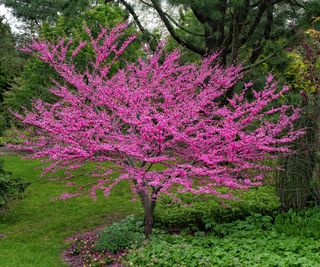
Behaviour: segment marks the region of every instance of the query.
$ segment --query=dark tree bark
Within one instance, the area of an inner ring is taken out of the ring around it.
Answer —
[[[144,211],[144,232],[146,239],[148,239],[152,233],[154,217],[154,211],[156,204],[158,194],[161,189],[161,185],[157,187],[153,187],[152,189],[152,193],[150,194],[147,192],[142,190],[138,190],[137,192],[140,198]],[[137,185],[137,181],[133,181],[135,185]]]
[[[144,208],[144,233],[146,238],[148,239],[150,236],[152,232],[153,224],[154,212],[156,201],[156,199],[154,198],[148,197],[146,194],[145,196],[142,200],[142,201]]]
[[[194,44],[184,41],[176,32],[170,21],[166,15],[163,11],[160,4],[158,0],[151,0],[152,3],[154,8],[165,25],[170,34],[171,34],[172,38],[176,40],[179,44],[196,53],[202,56],[203,56],[206,54],[206,50],[196,46]]]
[[[237,60],[238,56],[238,51],[240,46],[239,39],[240,30],[239,19],[239,13],[238,13],[234,16],[233,20],[233,24],[232,29],[233,27],[232,33],[233,31],[232,38],[232,45],[231,58],[231,62],[235,62]]]
[[[213,1],[181,1],[181,4],[190,10],[203,28],[203,32],[194,32],[188,29],[188,26],[181,25],[166,12],[161,4],[161,0],[136,0],[144,5],[155,10],[161,20],[173,39],[182,46],[202,56],[221,50],[221,62],[226,65],[236,62],[239,58],[239,52],[241,48],[245,47],[252,51],[252,55],[248,57],[248,66],[256,66],[260,64],[259,58],[265,45],[265,40],[269,40],[284,37],[282,36],[273,36],[273,26],[275,22],[274,15],[276,11],[287,6],[293,9],[304,9],[303,2],[288,0],[246,0],[236,3],[225,0]],[[133,9],[127,0],[117,0],[125,6],[132,15],[141,31],[142,29],[141,24]],[[201,38],[197,41],[203,41],[203,46],[195,45],[191,38]],[[267,56],[268,60],[280,51],[278,51]],[[180,4],[179,0],[175,0],[175,4]],[[292,16],[293,20],[297,17]],[[183,35],[186,34],[188,38]],[[283,28],[286,22],[284,22]]]

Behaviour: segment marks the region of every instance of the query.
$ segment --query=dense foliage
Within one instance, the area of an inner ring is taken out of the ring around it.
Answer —
[[[29,57],[19,77],[12,82],[10,90],[4,95],[3,110],[3,114],[7,119],[12,117],[9,110],[17,111],[21,111],[25,109],[31,110],[32,106],[32,101],[39,98],[49,103],[53,103],[57,100],[56,96],[48,90],[53,84],[51,79],[59,79],[52,68],[43,62],[33,57]],[[76,17],[58,16],[54,24],[44,22],[39,29],[38,32],[40,38],[52,42],[57,42],[62,38],[72,38],[74,43],[84,40],[89,41],[89,39],[85,32],[85,26],[90,28],[94,35],[98,33],[101,27],[113,27],[119,23],[123,22],[127,17],[126,12],[115,5],[103,5],[101,4],[83,12]],[[82,50],[75,61],[76,65],[80,68],[84,68],[89,61],[93,60],[94,55],[90,47]],[[138,56],[140,48],[136,43],[125,52],[123,57],[129,61],[135,60]],[[128,36],[135,32],[134,27],[130,26],[126,31],[125,36]],[[75,44],[72,48],[75,48]]]
[[[280,197],[282,207],[285,211],[291,208],[298,209],[308,206],[320,203],[320,144],[319,140],[320,118],[320,63],[319,59],[320,45],[319,18],[315,18],[313,26],[304,35],[304,39],[300,46],[294,49],[290,53],[294,59],[286,75],[287,79],[291,86],[291,91],[294,96],[290,101],[298,103],[302,110],[300,119],[296,122],[299,126],[306,129],[305,135],[295,144],[296,153],[290,155],[281,161],[284,170],[277,175],[276,184],[277,190]]]
[[[94,239],[85,237],[77,240],[71,252],[72,256],[81,255],[83,263],[101,267],[105,264],[122,263],[126,266],[228,266],[306,266],[315,266],[320,259],[318,252],[320,248],[320,237],[318,233],[320,210],[316,207],[297,212],[291,210],[286,213],[274,212],[271,216],[254,213],[239,220],[234,220],[227,223],[220,223],[212,221],[212,227],[207,231],[197,231],[192,234],[168,234],[165,230],[156,229],[150,240],[142,242],[143,229],[141,220],[137,217],[130,216],[123,220],[100,231],[94,247]],[[123,231],[130,230],[133,234],[124,239]],[[228,211],[231,217],[236,216],[231,210]],[[100,253],[95,252],[98,244]],[[264,205],[258,202],[257,206]],[[86,249],[88,253],[82,254]]]
[[[164,196],[161,197],[158,202],[155,211],[155,223],[158,227],[167,229],[172,232],[182,232],[210,231],[215,223],[225,223],[246,218],[246,217],[255,213],[272,216],[279,208],[279,199],[276,197],[274,188],[270,186],[265,186],[254,188],[246,192],[233,193],[240,199],[232,200],[222,200],[214,196],[202,195],[197,196],[190,194],[183,194],[179,195],[179,201],[175,201],[174,199]]]
[[[16,41],[15,37],[11,31],[9,25],[5,22],[4,18],[0,17],[0,135],[5,127],[7,123],[3,114],[4,110],[3,106],[3,102],[4,94],[10,90],[14,80],[19,74],[21,70],[22,59],[19,57],[19,53],[16,49]]]
[[[140,245],[144,239],[143,232],[143,220],[137,220],[134,216],[130,216],[118,223],[115,223],[110,226],[106,227],[103,231],[101,231],[97,240],[95,244],[95,250],[102,251],[106,250],[115,253],[129,248],[133,245]]]
[[[15,176],[10,172],[4,170],[3,167],[4,160],[0,158],[0,213],[4,212],[9,205],[11,201],[20,198],[23,194],[29,184],[25,182],[20,178]]]
[[[287,215],[278,215],[274,224],[272,217],[259,214],[247,217],[245,220],[232,222],[227,224],[214,224],[213,233],[207,234],[199,232],[192,236],[188,235],[178,235],[158,234],[153,236],[148,244],[143,247],[131,250],[128,255],[126,265],[132,266],[209,266],[291,266],[316,266],[320,260],[319,252],[320,246],[319,236],[303,235],[300,231],[312,233],[320,225],[311,226],[309,218],[297,213],[292,212]],[[319,218],[319,209],[306,211],[306,214],[311,213],[314,219]],[[291,218],[295,218],[293,224]]]

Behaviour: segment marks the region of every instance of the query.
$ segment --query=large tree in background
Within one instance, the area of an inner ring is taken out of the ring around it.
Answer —
[[[12,33],[8,24],[6,24],[4,18],[0,17],[0,132],[3,130],[6,124],[6,121],[2,115],[3,110],[3,106],[4,94],[10,90],[12,85],[13,80],[18,76],[22,68],[22,59],[17,51],[16,42],[15,36]]]
[[[3,93],[10,88],[10,84],[14,78],[18,73],[21,67],[19,56],[17,50],[16,52],[15,38],[12,33],[9,25],[5,23],[3,18],[0,17],[0,103],[3,99]]]
[[[216,51],[222,49],[222,58],[224,63],[228,64],[235,61],[242,60],[251,65],[257,62],[259,56],[263,53],[265,48],[269,46],[269,50],[266,56],[270,58],[293,41],[292,37],[305,20],[306,15],[310,16],[310,14],[316,11],[311,1],[273,0],[245,0],[237,1],[215,0],[170,0],[166,1],[156,0],[118,0],[131,13],[138,25],[142,23],[138,15],[138,7],[142,5],[154,11],[161,20],[173,39],[180,45],[202,56]],[[174,19],[166,10],[169,5],[175,5],[180,11],[180,19]]]
[[[102,4],[90,8],[77,17],[72,18],[60,15],[56,19],[55,23],[42,22],[38,30],[38,35],[41,39],[54,42],[62,38],[71,38],[75,41],[88,38],[84,30],[84,25],[89,26],[96,35],[100,29],[100,26],[107,27],[112,27],[119,23],[124,22],[128,16],[127,12],[116,5],[110,4],[106,5]],[[25,65],[21,74],[12,84],[12,88],[5,94],[3,103],[6,117],[11,116],[8,110],[20,111],[25,108],[30,109],[33,98],[40,98],[48,102],[53,103],[57,98],[48,91],[52,83],[51,78],[57,78],[54,71],[46,64],[32,57],[28,61]],[[81,55],[77,60],[77,65],[85,67],[87,62],[92,60],[93,52],[89,49],[81,51]],[[131,46],[123,56],[126,60],[131,61],[137,58],[140,46]],[[133,25],[127,28],[127,35],[137,31]]]
[[[15,14],[30,21],[56,21],[58,14],[72,18],[95,6],[111,2],[119,4],[129,12],[139,28],[150,43],[154,43],[154,39],[145,25],[145,18],[150,16],[150,10],[158,17],[173,39],[180,45],[201,56],[222,49],[221,58],[226,65],[235,61],[240,62],[252,67],[273,57],[294,41],[294,37],[300,28],[311,16],[317,15],[319,5],[317,0],[239,0],[232,1],[222,0],[133,0],[107,0],[95,1],[91,0],[71,1],[60,0],[56,1],[23,0],[19,1],[2,0],[5,5],[13,8]],[[180,16],[173,16],[167,11],[168,7],[173,7],[180,12]]]
[[[47,22],[55,22],[58,16],[61,15],[70,17],[74,17],[81,14],[81,13],[96,1],[88,0],[39,0],[18,0],[20,1],[12,0],[1,0],[0,3],[2,3],[6,6],[12,8],[14,15],[27,21],[32,21],[36,23]]]

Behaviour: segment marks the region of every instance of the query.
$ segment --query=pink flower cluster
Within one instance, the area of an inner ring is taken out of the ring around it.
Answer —
[[[65,192],[67,193],[64,193],[57,197],[58,200],[65,200],[71,198],[77,197],[81,195],[78,193],[71,193]]]
[[[120,25],[108,32],[104,28],[96,38],[87,30],[90,42],[81,42],[73,52],[71,58],[67,57],[71,41],[62,41],[56,45],[40,41],[32,43],[25,51],[30,52],[54,68],[65,82],[57,83],[50,91],[61,99],[53,105],[40,100],[34,101],[34,110],[24,115],[17,115],[33,134],[26,136],[27,140],[20,148],[32,151],[35,158],[49,158],[53,162],[46,171],[53,171],[58,168],[68,167],[74,169],[89,161],[102,162],[109,161],[115,163],[120,174],[117,178],[110,178],[109,172],[101,166],[95,171],[95,175],[101,173],[102,178],[91,190],[93,198],[97,189],[104,190],[107,195],[111,188],[122,180],[132,180],[132,189],[139,194],[148,192],[152,197],[156,197],[160,192],[169,194],[172,187],[181,192],[202,193],[214,194],[223,197],[231,197],[216,190],[220,187],[234,189],[260,185],[263,178],[259,171],[269,170],[264,163],[266,158],[273,158],[281,154],[290,152],[289,144],[304,133],[294,129],[293,124],[298,118],[298,110],[284,104],[272,105],[288,90],[287,86],[279,90],[272,76],[268,77],[265,87],[259,91],[253,91],[253,99],[249,101],[245,96],[246,91],[252,90],[252,83],[244,84],[242,93],[236,94],[225,104],[223,100],[228,90],[232,90],[241,77],[241,66],[223,67],[217,63],[218,54],[209,56],[202,61],[200,65],[192,64],[181,65],[179,50],[165,55],[160,44],[156,53],[147,53],[136,62],[127,64],[113,75],[109,72],[126,48],[136,37],[130,37],[124,42],[118,41],[127,25]],[[86,71],[80,72],[71,61],[86,46],[90,46],[95,54],[95,60],[89,63]]]

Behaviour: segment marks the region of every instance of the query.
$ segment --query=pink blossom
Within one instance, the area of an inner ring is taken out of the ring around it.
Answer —
[[[57,197],[58,200],[64,200],[75,197],[80,196],[80,194],[78,193],[73,193],[75,194],[69,193],[64,193]]]
[[[250,101],[244,97],[245,90],[251,90],[252,82],[243,84],[244,93],[234,94],[227,104],[221,101],[241,78],[241,66],[223,67],[216,62],[218,54],[208,56],[199,64],[180,64],[180,51],[165,54],[160,44],[155,53],[146,52],[137,62],[129,63],[112,75],[108,72],[135,37],[129,37],[124,43],[117,42],[127,25],[120,25],[109,32],[103,28],[97,38],[93,37],[87,28],[90,43],[81,42],[73,52],[73,58],[86,46],[91,46],[95,54],[95,59],[85,71],[80,71],[66,55],[72,41],[60,41],[57,45],[35,40],[25,51],[30,52],[54,68],[64,81],[63,85],[56,82],[51,92],[60,98],[56,104],[44,103],[41,99],[34,102],[33,111],[15,115],[29,130],[31,134],[26,135],[26,142],[17,148],[31,151],[34,158],[47,158],[54,161],[45,171],[54,171],[59,168],[75,169],[89,161],[102,162],[113,162],[112,167],[99,166],[93,173],[103,178],[90,190],[92,198],[96,198],[96,190],[103,190],[106,197],[110,192],[111,188],[123,180],[132,181],[132,191],[141,195],[149,194],[154,199],[160,193],[171,194],[170,190],[178,185],[179,191],[196,194],[209,193],[224,198],[232,198],[232,194],[221,194],[217,188],[244,189],[261,184],[262,176],[258,174],[269,169],[264,164],[266,159],[271,159],[290,152],[290,143],[297,139],[303,132],[294,129],[293,124],[298,118],[299,111],[291,106],[283,105],[270,109],[271,104],[289,89],[285,87],[279,91],[272,75],[268,75],[265,87],[253,93],[254,99]],[[120,174],[117,179],[109,173],[108,168],[114,168]],[[78,195],[65,193],[59,199],[65,199]],[[269,119],[276,114],[278,119]]]

